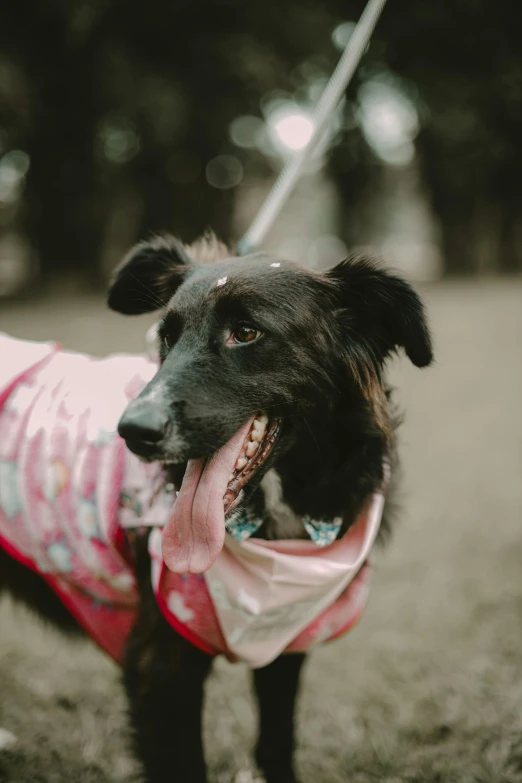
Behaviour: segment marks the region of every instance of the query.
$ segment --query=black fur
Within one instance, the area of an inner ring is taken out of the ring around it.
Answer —
[[[180,482],[187,459],[208,455],[224,444],[252,414],[264,409],[283,420],[282,433],[268,461],[248,485],[245,502],[267,519],[258,535],[269,537],[287,537],[272,514],[259,481],[272,466],[281,478],[282,498],[296,516],[342,517],[347,530],[371,494],[382,484],[384,461],[394,461],[394,433],[389,400],[382,379],[385,362],[392,352],[402,348],[417,367],[427,366],[432,360],[430,337],[420,299],[407,283],[364,258],[349,258],[324,275],[260,254],[241,259],[225,258],[200,266],[177,240],[167,237],[138,245],[118,268],[109,293],[109,307],[126,314],[164,309],[159,330],[161,365],[158,373],[124,415],[120,429],[130,448],[145,458],[166,461],[174,480]],[[129,639],[124,678],[130,702],[137,749],[151,783],[205,783],[206,777],[201,736],[201,712],[204,682],[211,668],[211,659],[177,635],[161,616],[151,590],[146,535],[138,533],[132,538],[141,599],[136,625]],[[303,655],[284,656],[253,675],[261,716],[256,758],[269,783],[296,783],[292,757],[294,709]],[[13,571],[0,567],[18,596],[37,607],[38,590],[20,589],[24,569],[18,565]],[[252,343],[235,344],[231,337],[242,324],[252,326],[261,333]],[[47,617],[54,615],[47,596],[43,610]],[[141,431],[130,425],[139,417]]]
[[[191,262],[182,243],[175,239],[158,236],[152,240],[138,244],[124,259],[115,272],[108,298],[109,308],[128,315],[134,315],[152,311],[165,306],[177,284],[182,280],[186,265]]]
[[[381,269],[373,262],[363,257],[353,257],[344,261],[328,273],[328,277],[337,283],[341,304],[340,315],[344,331],[353,340],[361,341],[361,347],[364,355],[372,360],[376,368],[382,367],[383,360],[394,350],[402,348],[415,366],[424,367],[430,364],[433,358],[431,341],[422,303],[415,291],[402,279]]]

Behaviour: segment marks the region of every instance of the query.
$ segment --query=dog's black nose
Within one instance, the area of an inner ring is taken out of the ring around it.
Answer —
[[[131,450],[140,455],[147,456],[158,445],[165,435],[169,422],[168,415],[156,406],[136,404],[131,404],[124,413],[118,424],[118,433],[124,439]]]

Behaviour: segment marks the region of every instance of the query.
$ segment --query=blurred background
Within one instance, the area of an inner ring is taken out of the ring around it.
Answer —
[[[399,435],[403,470],[401,506],[392,540],[373,560],[374,582],[367,611],[355,631],[311,655],[300,705],[297,763],[303,783],[522,783],[522,414],[522,53],[519,0],[400,0],[389,0],[364,58],[317,154],[267,239],[266,248],[319,269],[338,262],[354,247],[369,250],[406,275],[423,294],[434,333],[436,364],[422,373],[402,359],[393,364],[390,378],[405,419]],[[311,132],[310,113],[363,8],[360,0],[6,0],[0,4],[0,327],[19,338],[60,340],[65,347],[101,355],[115,350],[141,351],[151,315],[128,320],[105,309],[104,290],[110,271],[134,241],[165,229],[190,242],[209,227],[232,244],[245,231],[287,157],[305,144]],[[0,783],[127,783],[137,780],[118,669],[89,642],[68,642],[2,597],[0,601]],[[205,733],[212,783],[259,782],[250,760],[256,721],[245,668],[219,660],[208,690]]]
[[[57,279],[81,279],[83,284],[98,286],[131,243],[155,231],[168,230],[189,242],[210,226],[226,241],[237,239],[248,224],[285,159],[306,143],[311,130],[310,113],[365,4],[359,0],[176,0],[149,0],[147,4],[126,0],[16,0],[0,7],[0,295],[9,296]],[[486,0],[461,0],[451,3],[408,1],[388,6],[319,154],[266,245],[312,266],[333,263],[354,246],[371,247],[416,279],[433,279],[442,275],[507,273],[522,269],[522,158],[518,149],[522,135],[522,62],[518,32],[519,6],[516,0],[503,0],[493,8]]]

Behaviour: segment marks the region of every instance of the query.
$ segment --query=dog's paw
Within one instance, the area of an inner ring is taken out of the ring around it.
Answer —
[[[12,748],[17,742],[17,737],[11,732],[6,729],[0,727],[0,752]]]

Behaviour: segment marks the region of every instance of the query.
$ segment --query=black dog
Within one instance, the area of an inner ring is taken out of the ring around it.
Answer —
[[[394,461],[394,432],[389,399],[382,379],[385,360],[401,347],[416,366],[427,366],[433,356],[421,300],[406,282],[386,272],[367,259],[351,257],[324,275],[262,254],[234,259],[214,240],[188,249],[169,236],[138,245],[118,268],[109,293],[109,307],[127,315],[163,309],[158,331],[161,365],[155,377],[123,415],[118,429],[130,449],[145,459],[163,461],[168,480],[180,487],[188,461],[208,458],[223,447],[255,415],[266,411],[269,419],[261,446],[246,470],[233,471],[226,489],[225,504],[241,504],[266,520],[255,535],[270,539],[303,537],[302,516],[343,519],[341,534],[348,530],[374,492],[383,484],[383,464]],[[172,630],[158,608],[151,586],[147,534],[138,530],[130,536],[141,597],[138,617],[128,643],[124,673],[137,749],[151,783],[204,783],[206,776],[201,735],[201,715],[204,684],[213,659]],[[293,783],[294,707],[304,654],[289,654],[254,672],[254,684],[260,708],[260,732],[255,756],[269,783]],[[164,535],[164,557],[172,570],[202,571],[213,561],[221,545],[213,508],[192,519],[188,548],[177,548],[175,540]],[[65,628],[74,626],[40,579],[0,551],[0,580],[18,596]],[[212,472],[207,467],[207,484],[212,484]],[[271,482],[262,481],[270,470]]]

